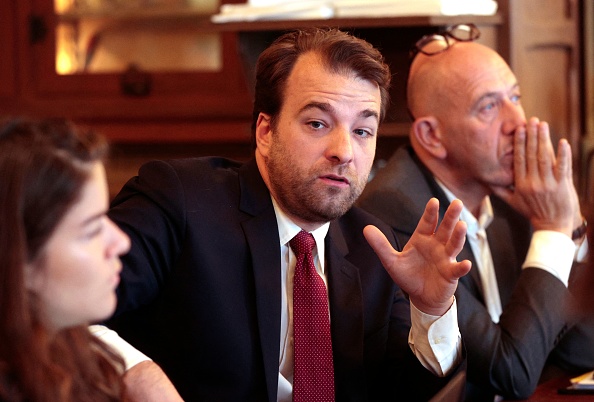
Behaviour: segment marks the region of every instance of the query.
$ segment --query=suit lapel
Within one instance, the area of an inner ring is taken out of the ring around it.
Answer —
[[[360,278],[358,269],[346,259],[348,249],[338,224],[332,223],[325,244],[326,250],[327,272],[331,318],[331,325],[336,377],[337,382],[342,382],[342,389],[362,389],[360,384],[364,384],[364,375],[356,370],[363,365],[364,326],[363,319],[363,305]]]
[[[276,219],[269,192],[262,179],[254,161],[246,163],[240,170],[239,175],[241,192],[240,209],[253,216],[241,224],[251,253],[255,286],[254,284],[257,313],[258,326],[263,357],[268,396],[269,401],[276,401],[278,388],[278,378],[280,347],[281,287],[280,260],[280,243]]]
[[[466,240],[463,248],[457,257],[457,261],[468,260],[472,262],[472,268],[468,274],[460,278],[460,282],[464,284],[466,288],[471,289],[472,293],[477,296],[482,300],[484,297],[480,278],[475,257],[472,251],[468,240]]]
[[[493,222],[487,229],[487,235],[494,265],[502,306],[506,305],[510,298],[513,290],[521,272],[521,262],[517,258],[515,249],[518,245],[512,244],[514,239],[507,221],[503,216],[495,215]]]

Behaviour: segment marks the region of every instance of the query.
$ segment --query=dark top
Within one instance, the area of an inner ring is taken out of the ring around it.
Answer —
[[[138,176],[128,182],[113,202],[109,216],[132,238],[132,248],[124,260],[116,318],[107,324],[162,366],[186,401],[208,400],[225,401],[276,401],[279,368],[281,303],[280,244],[276,219],[269,192],[253,160],[245,164],[212,157],[148,163],[141,168]],[[354,207],[342,217],[331,222],[325,245],[337,401],[391,400],[397,395],[402,400],[426,400],[449,380],[437,378],[421,366],[407,344],[410,321],[409,303],[401,294],[362,235],[363,226],[374,224],[384,232],[394,247],[398,245],[389,227],[366,212]]]
[[[492,400],[495,393],[510,398],[524,398],[533,393],[546,362],[563,368],[565,372],[580,373],[594,368],[594,315],[576,317],[570,307],[574,300],[560,280],[542,269],[521,269],[532,237],[532,230],[528,221],[496,196],[490,196],[495,217],[486,231],[495,269],[503,311],[498,325],[493,323],[485,306],[480,278],[475,266],[475,257],[467,242],[457,260],[468,259],[474,263],[470,273],[461,279],[456,293],[459,323],[468,356],[468,375],[467,400]],[[440,219],[450,202],[429,171],[418,158],[409,146],[398,150],[367,187],[358,201],[358,205],[377,216],[394,228],[399,242],[404,246],[412,234],[428,200],[435,196],[440,202]],[[573,267],[571,282],[576,282],[574,272],[585,267]],[[582,321],[575,327],[571,328],[578,319]]]

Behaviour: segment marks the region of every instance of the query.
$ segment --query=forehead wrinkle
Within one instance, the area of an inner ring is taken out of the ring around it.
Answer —
[[[474,82],[468,80],[469,88],[469,94],[471,98],[473,106],[479,103],[486,98],[492,97],[497,99],[501,99],[520,89],[519,88],[519,84],[513,75],[513,79],[508,86],[506,83],[507,79],[503,74],[494,74],[490,76],[477,78]]]
[[[480,103],[485,99],[489,98],[493,98],[499,100],[503,98],[508,94],[507,91],[504,93],[501,91],[490,91],[479,95],[473,103],[475,105]],[[512,91],[519,86],[518,85],[515,85],[509,90]]]
[[[318,109],[324,112],[328,113],[332,113],[336,110],[333,106],[326,102],[310,102],[304,106],[300,109],[300,113],[311,109]]]
[[[331,113],[329,114],[335,113],[336,109],[329,103],[325,102],[310,102],[300,109],[300,113],[312,109],[318,109],[326,113]],[[358,116],[363,118],[374,117],[379,121],[379,113],[372,109],[364,109],[358,113]]]

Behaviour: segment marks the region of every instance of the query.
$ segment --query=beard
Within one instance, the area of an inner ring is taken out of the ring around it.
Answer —
[[[312,166],[305,169],[292,159],[293,154],[275,140],[271,146],[269,158],[266,163],[269,175],[270,184],[279,204],[289,213],[308,222],[328,222],[342,216],[350,209],[365,187],[367,180],[368,174],[360,177],[353,173],[349,167],[344,165],[334,165],[329,162],[327,166]],[[349,178],[350,185],[346,188],[331,187],[319,182],[320,175],[331,173]]]

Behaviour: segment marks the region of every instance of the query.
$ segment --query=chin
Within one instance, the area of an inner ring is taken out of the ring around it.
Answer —
[[[102,310],[97,312],[97,316],[94,321],[100,321],[105,320],[111,317],[115,311],[117,303],[117,300],[115,294],[114,294],[111,299],[110,298],[109,302],[104,303]]]

